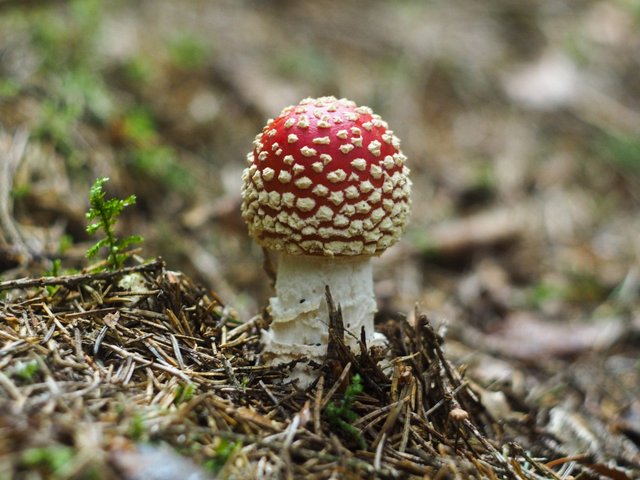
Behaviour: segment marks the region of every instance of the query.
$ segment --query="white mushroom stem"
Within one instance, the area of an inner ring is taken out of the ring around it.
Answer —
[[[367,346],[378,345],[385,343],[385,337],[375,332],[373,318],[377,309],[374,296],[371,264],[369,256],[343,257],[298,256],[281,254],[278,263],[276,287],[276,297],[269,299],[273,320],[270,329],[263,334],[264,350],[263,356],[266,363],[279,364],[298,359],[308,359],[321,364],[327,351],[329,314],[325,294],[325,285],[329,286],[335,304],[341,307],[345,330],[345,342],[354,352],[359,353],[358,341],[362,327],[364,327]],[[301,367],[292,375],[300,380],[300,385],[304,386],[313,379],[308,368]]]

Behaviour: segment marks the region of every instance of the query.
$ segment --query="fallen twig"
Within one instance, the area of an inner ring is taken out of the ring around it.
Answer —
[[[68,288],[93,281],[106,280],[119,277],[136,272],[152,272],[161,270],[164,266],[164,262],[160,257],[148,263],[124,268],[116,271],[107,271],[92,273],[84,273],[69,275],[63,275],[55,277],[24,278],[0,282],[0,291],[14,289],[25,289],[37,287],[41,287],[62,285]]]

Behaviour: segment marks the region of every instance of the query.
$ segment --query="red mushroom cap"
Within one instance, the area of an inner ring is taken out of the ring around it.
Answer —
[[[359,107],[352,101],[330,97],[304,99],[298,105],[286,107],[275,120],[270,120],[254,141],[254,150],[247,155],[248,167],[243,171],[242,213],[252,236],[264,247],[292,254],[321,255],[377,255],[398,240],[409,217],[411,184],[399,140],[380,117],[367,107]]]

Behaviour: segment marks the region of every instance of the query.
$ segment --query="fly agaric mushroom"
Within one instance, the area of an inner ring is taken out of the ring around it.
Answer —
[[[342,309],[347,345],[355,349],[363,327],[367,345],[384,343],[384,336],[374,332],[373,317],[376,311],[370,257],[379,255],[399,239],[409,217],[411,184],[399,140],[384,121],[369,108],[345,99],[322,97],[304,99],[298,105],[286,107],[276,119],[270,119],[254,141],[254,150],[247,155],[247,166],[243,173],[242,212],[251,236],[262,246],[278,253],[276,296],[270,300],[272,322],[269,330],[263,333],[264,350],[263,357],[266,363],[277,364],[305,358],[320,363],[326,353],[328,340],[328,309],[325,299],[325,285],[330,287],[335,301]],[[305,384],[312,378],[303,367],[291,374]]]

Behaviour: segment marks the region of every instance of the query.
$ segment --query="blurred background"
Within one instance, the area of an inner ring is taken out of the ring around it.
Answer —
[[[451,349],[469,353],[480,349],[505,358],[532,361],[587,357],[600,349],[626,374],[640,375],[637,353],[640,332],[640,3],[635,0],[516,0],[378,1],[366,0],[297,2],[293,1],[28,1],[0,0],[0,252],[3,278],[42,273],[59,257],[64,271],[85,266],[84,252],[92,242],[85,232],[88,189],[96,177],[109,177],[108,193],[122,198],[135,193],[137,204],[124,210],[119,233],[144,235],[141,257],[163,256],[170,269],[186,271],[245,318],[262,311],[272,291],[262,267],[262,252],[249,238],[239,213],[241,172],[254,135],[284,107],[308,96],[341,95],[376,110],[401,139],[414,184],[412,220],[402,241],[375,261],[377,294],[382,315],[410,314],[415,304],[450,327]],[[514,376],[510,367],[495,362],[477,371],[493,380]],[[632,387],[620,401],[629,406]]]

